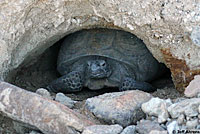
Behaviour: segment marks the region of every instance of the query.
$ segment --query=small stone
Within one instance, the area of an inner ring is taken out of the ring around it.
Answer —
[[[184,125],[182,125],[181,127],[180,125],[180,130],[186,130],[188,128]]]
[[[174,132],[178,132],[176,131],[180,130],[180,128],[177,122],[178,121],[173,121],[167,125],[167,130],[169,134],[174,134]]]
[[[188,121],[191,120],[191,117],[186,116],[186,120]]]
[[[120,134],[123,129],[123,127],[117,124],[115,125],[94,125],[86,127],[83,131],[82,134]]]
[[[155,130],[151,130],[149,134],[168,134],[167,131],[163,131]]]
[[[171,118],[168,118],[167,121],[170,122],[171,120]]]
[[[145,115],[142,111],[141,108],[141,104],[148,101],[151,97],[151,95],[142,91],[136,90],[131,90],[133,91],[117,92],[111,93],[107,93],[102,95],[87,99],[86,102],[86,108],[91,112],[98,118],[103,120],[108,123],[115,124],[119,124],[124,127],[125,127],[145,117]]]
[[[153,121],[157,119],[157,117],[153,116],[151,116],[151,120]]]
[[[185,118],[184,114],[182,114],[178,117],[177,122],[179,125],[180,125],[184,123],[185,119]]]
[[[200,104],[198,108],[198,113],[200,113]]]
[[[190,37],[193,43],[199,47],[200,47],[200,26],[195,26],[195,28],[194,26]]]
[[[153,115],[157,117],[158,117],[158,122],[161,123],[162,123],[166,122],[169,116],[167,109],[172,103],[171,104],[171,100],[164,100],[157,97],[158,98],[153,98],[149,101],[145,103],[142,104],[142,108],[143,112],[149,115]]]
[[[199,131],[200,127],[200,124],[196,126],[196,130],[197,128]]]
[[[200,104],[200,98],[193,98],[189,99],[185,99],[185,100],[172,104],[169,108],[168,106],[168,111],[170,114],[172,118],[177,118],[182,114],[183,114],[187,116],[186,118],[198,116],[198,107]]]
[[[164,124],[160,124],[160,126],[166,130],[167,130],[167,126]]]
[[[44,98],[51,99],[52,99],[51,95],[48,90],[47,90],[43,88],[40,88],[36,90],[36,93],[44,97]]]
[[[158,122],[156,122],[148,120],[141,120],[141,121],[137,123],[136,130],[138,132],[141,134],[147,134],[151,132],[151,130],[165,131],[163,130],[165,129],[161,127]]]
[[[126,127],[122,132],[121,134],[135,134],[136,125],[135,127],[135,125],[131,125],[127,127]]]
[[[186,97],[193,97],[197,96],[200,92],[200,83],[199,85],[200,81],[200,75],[196,75],[195,77],[194,75],[194,78],[189,84],[186,88],[184,92],[184,93]]]
[[[194,120],[187,121],[186,124],[187,128],[190,129],[195,129],[195,128],[198,124],[198,119],[194,119]]]
[[[198,93],[197,96],[197,98],[200,98],[200,93]]]
[[[66,96],[62,93],[57,93],[56,96],[55,101],[61,102],[60,103],[65,105],[66,106],[70,108],[73,108],[75,103],[78,101],[75,101],[70,98]]]
[[[198,119],[200,119],[200,114],[198,114]]]

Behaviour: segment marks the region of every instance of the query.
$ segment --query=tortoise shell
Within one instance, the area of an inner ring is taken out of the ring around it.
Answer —
[[[116,60],[126,64],[130,67],[135,69],[136,71],[138,68],[138,66],[144,66],[141,69],[145,67],[147,65],[142,65],[143,63],[147,63],[147,62],[139,62],[142,61],[146,60],[148,61],[148,65],[154,64],[155,60],[152,55],[146,47],[142,40],[141,40],[132,34],[124,31],[119,30],[103,29],[92,29],[90,30],[83,30],[72,34],[68,36],[64,40],[61,46],[59,54],[57,63],[57,67],[58,71],[62,74],[66,73],[64,70],[76,61],[84,57],[91,56],[101,56]]]

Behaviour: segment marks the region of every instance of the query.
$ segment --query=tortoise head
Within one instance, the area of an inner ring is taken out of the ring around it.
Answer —
[[[106,78],[110,76],[112,72],[112,71],[108,63],[104,60],[100,59],[95,59],[97,60],[91,60],[87,61],[87,74],[90,78],[95,79]]]

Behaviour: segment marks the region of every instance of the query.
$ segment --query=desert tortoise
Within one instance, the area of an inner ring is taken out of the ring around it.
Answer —
[[[162,74],[163,70],[163,65],[158,62],[152,55],[146,47],[142,40],[138,39],[137,37],[130,33],[124,31],[107,29],[93,29],[89,30],[83,30],[72,34],[66,37],[61,45],[60,51],[58,56],[57,65],[57,70],[62,76],[49,84],[47,88],[54,92],[73,92],[80,91],[83,87],[87,87],[92,90],[96,90],[105,87],[119,87],[120,91],[136,89],[146,91],[153,91],[154,89],[148,82],[153,80]]]

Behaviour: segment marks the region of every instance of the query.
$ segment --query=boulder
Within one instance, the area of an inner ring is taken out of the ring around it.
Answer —
[[[5,82],[0,82],[0,112],[5,115],[14,120],[16,120],[25,123],[38,129],[44,133],[45,134],[78,134],[78,131],[83,131],[84,127],[92,125],[96,124],[88,120],[84,116],[77,113],[73,111],[67,107],[57,102],[44,98],[41,96],[35,93],[33,93],[17,87]]]
[[[115,124],[119,124],[123,126],[124,127],[136,122],[145,116],[141,109],[141,104],[147,101],[151,98],[151,95],[142,91],[137,90],[134,90],[130,91],[121,92],[107,93],[99,96],[87,99],[85,105],[86,103],[86,108],[91,112],[98,118],[105,121],[105,122]]]
[[[43,1],[39,0],[29,0],[21,3],[21,0],[9,1],[0,1],[0,79],[2,80],[9,79],[14,73],[16,68],[32,63],[32,65],[34,60],[49,47],[65,36],[78,30],[98,27],[105,28],[121,29],[135,34],[138,38],[142,39],[148,48],[159,62],[165,63],[172,73],[173,80],[178,90],[183,92],[183,88],[186,87],[196,74],[200,74],[200,62],[199,57],[200,53],[199,38],[199,25],[200,21],[199,8],[200,3],[196,0],[178,1],[170,0],[166,1],[160,0],[155,1],[151,0],[146,1],[140,0],[119,0],[111,1],[107,0],[89,1],[85,0],[81,1],[65,0],[60,1],[54,0],[47,0]]]

